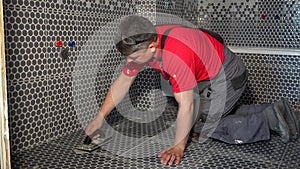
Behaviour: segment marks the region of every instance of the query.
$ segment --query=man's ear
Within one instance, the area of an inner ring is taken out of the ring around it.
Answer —
[[[155,52],[156,51],[157,43],[158,42],[153,42],[149,44],[148,48],[150,48],[151,52]]]

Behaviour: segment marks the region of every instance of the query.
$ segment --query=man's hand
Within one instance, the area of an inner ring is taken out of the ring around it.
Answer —
[[[180,147],[176,145],[174,146],[169,148],[163,151],[159,154],[159,156],[161,159],[161,163],[165,165],[171,165],[175,164],[178,165],[180,163],[181,159],[184,155],[184,149],[180,148]]]
[[[88,136],[92,135],[94,132],[102,126],[104,118],[103,117],[101,114],[98,114],[89,124],[86,128],[85,133]],[[100,136],[99,135],[96,135],[92,138],[96,138]]]
[[[176,164],[176,165],[180,163],[182,156],[183,158],[185,148],[189,135],[190,130],[192,125],[193,111],[194,104],[193,103],[193,90],[189,90],[182,92],[178,93],[174,93],[175,98],[179,106],[176,123],[176,132],[174,144],[175,146],[169,148],[163,151],[159,154],[160,159],[161,157],[161,162],[165,165],[169,164],[170,165]]]

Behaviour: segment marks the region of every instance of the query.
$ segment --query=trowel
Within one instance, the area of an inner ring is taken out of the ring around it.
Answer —
[[[102,131],[98,130],[92,134],[88,136],[86,136],[83,142],[83,144],[76,146],[75,149],[77,150],[76,152],[80,151],[91,152],[98,149],[99,148],[103,145],[107,143],[111,138],[112,137],[105,137],[105,135]],[[97,138],[93,140],[92,139],[93,137],[97,135],[98,134],[101,136]]]

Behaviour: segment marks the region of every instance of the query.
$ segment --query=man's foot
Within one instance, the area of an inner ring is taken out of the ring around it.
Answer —
[[[200,134],[198,133],[192,133],[192,137],[191,135],[192,139],[191,137],[192,142],[197,143],[201,143],[204,144],[209,143],[213,140],[210,138],[204,138],[200,137]]]
[[[283,117],[286,122],[289,129],[290,137],[292,139],[297,139],[299,136],[299,124],[297,118],[295,114],[292,110],[289,103],[288,102],[285,98],[282,98],[282,100],[273,104],[275,105],[273,106],[274,110],[278,115],[278,113],[282,114]]]
[[[192,142],[198,143],[199,141],[200,134],[198,133],[192,133],[192,137],[191,135],[192,139],[191,137]]]
[[[274,128],[271,129],[276,133],[280,135],[280,138],[282,142],[286,143],[290,141],[290,135],[289,128],[286,121],[285,120],[284,116],[283,118],[283,113],[279,110],[277,106],[274,106],[272,107],[275,113],[276,118],[278,122]]]

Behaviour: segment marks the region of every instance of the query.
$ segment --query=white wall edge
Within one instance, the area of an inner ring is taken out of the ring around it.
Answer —
[[[266,48],[248,47],[241,47],[233,46],[229,46],[227,47],[235,53],[244,53],[257,54],[261,54],[278,55],[289,55],[300,56],[300,49],[296,49],[278,48]]]

